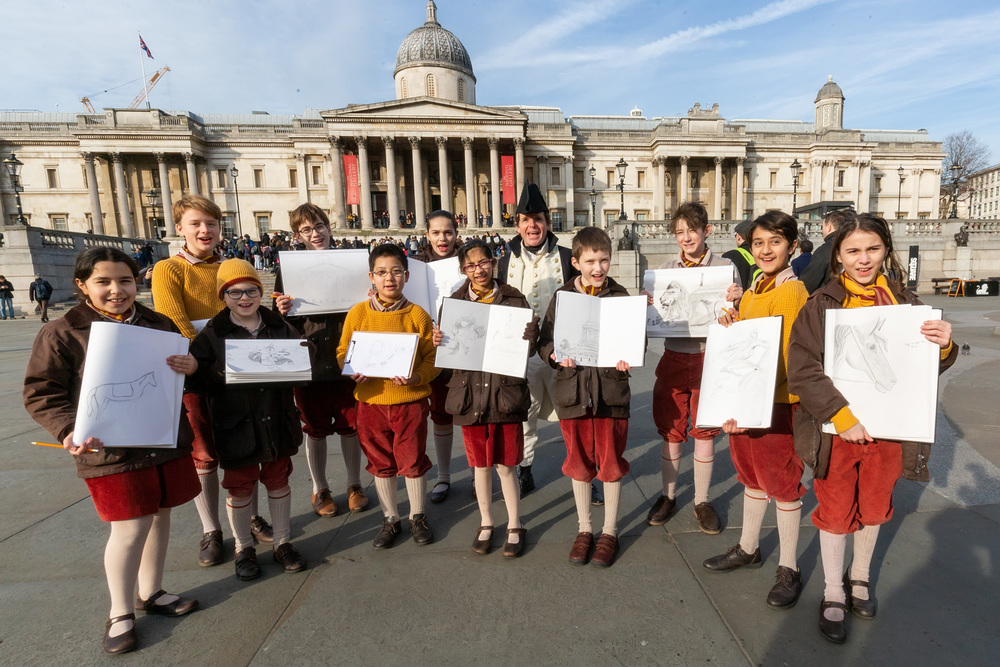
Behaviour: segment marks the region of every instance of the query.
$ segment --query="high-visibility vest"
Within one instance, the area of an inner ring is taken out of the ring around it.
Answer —
[[[756,264],[751,252],[740,245],[737,249],[751,267],[752,273],[750,284],[753,284],[757,277],[762,271]]]

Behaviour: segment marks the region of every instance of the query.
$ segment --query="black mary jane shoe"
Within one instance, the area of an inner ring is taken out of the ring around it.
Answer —
[[[145,600],[137,597],[137,607],[149,614],[153,614],[176,617],[185,615],[195,610],[199,607],[198,599],[186,598],[178,596],[178,599],[168,604],[156,604],[156,600],[168,593],[161,589]]]
[[[823,600],[820,606],[819,625],[819,629],[824,638],[833,643],[842,644],[846,641],[847,635],[846,618],[849,610],[846,604],[840,602]],[[826,618],[824,613],[827,608],[834,608],[841,609],[844,613],[845,618],[840,621],[833,621]]]
[[[127,614],[108,619],[106,623],[106,630],[103,642],[103,648],[106,653],[111,655],[129,652],[135,650],[137,646],[137,636],[135,628],[135,613]],[[128,620],[133,620],[133,627],[128,631],[114,637],[109,636],[110,630],[113,625]]]
[[[476,531],[476,536],[473,542],[472,547],[473,552],[477,554],[484,555],[489,554],[492,544],[492,539],[494,530],[494,526],[491,525],[487,526],[480,526]],[[490,531],[488,535],[485,539],[481,539],[481,534],[486,531]]]
[[[877,611],[877,602],[872,595],[869,582],[861,580],[851,580],[849,577],[849,572],[845,572],[843,580],[844,586],[852,613],[859,618],[867,620],[871,620],[875,618]],[[865,600],[854,597],[852,588],[856,586],[864,588],[868,590],[868,599]]]
[[[451,485],[450,482],[437,482],[429,495],[429,498],[432,503],[437,504],[443,503],[448,497]],[[433,490],[443,486],[444,488],[439,491]]]

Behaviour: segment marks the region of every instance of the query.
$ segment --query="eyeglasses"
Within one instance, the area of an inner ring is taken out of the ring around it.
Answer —
[[[472,273],[477,268],[485,271],[490,269],[492,265],[492,260],[486,259],[476,263],[472,263],[466,264],[461,267],[462,271],[466,273]]]
[[[252,287],[252,288],[241,290],[236,289],[223,291],[230,299],[237,300],[241,299],[245,295],[249,298],[254,299],[261,296],[261,289],[257,287]]]
[[[394,278],[400,278],[404,275],[405,271],[401,269],[394,269],[390,271],[383,270],[373,271],[373,275],[381,279],[387,278],[390,274]]]
[[[315,233],[320,233],[326,229],[326,225],[321,223],[311,227],[300,227],[298,230],[298,234],[303,237],[308,237]]]

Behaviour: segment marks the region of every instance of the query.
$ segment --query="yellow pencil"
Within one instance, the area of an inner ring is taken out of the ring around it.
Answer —
[[[63,449],[63,445],[51,443],[32,441],[31,444],[41,446],[53,447]],[[95,449],[86,449],[90,452],[95,452],[100,451]]]

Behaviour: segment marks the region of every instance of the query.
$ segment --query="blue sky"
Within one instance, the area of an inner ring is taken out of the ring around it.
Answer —
[[[723,117],[812,120],[816,92],[831,73],[846,95],[845,125],[852,128],[928,129],[933,139],[967,128],[991,148],[993,162],[1000,160],[1000,124],[995,120],[1000,91],[1000,6],[993,0],[965,0],[949,3],[932,0],[746,0],[739,2],[628,0],[438,0],[438,21],[460,38],[470,53],[476,74],[478,103],[559,106],[565,114],[626,114],[637,105],[647,117],[684,115],[695,102],[719,104]],[[246,113],[254,109],[284,114],[393,99],[392,73],[396,50],[407,33],[425,21],[425,0],[243,0],[105,1],[34,0],[0,4],[0,25],[5,26],[3,74],[0,78],[0,108],[79,111],[79,97],[89,94],[95,106],[125,106],[141,88],[136,30],[140,29],[156,60],[146,60],[147,76],[165,64],[172,68],[151,94],[152,104],[166,110],[186,109],[199,113]],[[106,94],[100,91],[133,81]]]

